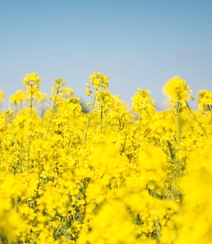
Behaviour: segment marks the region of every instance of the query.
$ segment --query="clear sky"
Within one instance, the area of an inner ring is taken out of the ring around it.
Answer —
[[[50,88],[56,78],[60,77],[67,81],[67,86],[74,89],[76,95],[87,101],[85,97],[85,83],[89,81],[88,76],[95,71],[99,71],[110,77],[109,90],[114,94],[120,94],[123,100],[131,104],[131,98],[139,87],[151,90],[151,95],[156,101],[158,108],[162,108],[165,97],[162,92],[163,85],[171,78],[176,75],[187,81],[195,96],[200,89],[212,89],[212,0],[60,0],[0,0],[0,90],[4,90],[7,98],[17,90],[23,88],[22,81],[25,75],[35,71],[40,77],[42,83],[41,87],[43,92],[50,93]]]

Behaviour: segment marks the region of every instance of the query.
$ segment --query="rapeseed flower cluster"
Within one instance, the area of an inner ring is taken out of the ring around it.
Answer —
[[[205,90],[199,92],[198,102],[199,110],[192,110],[187,103],[191,96],[191,91],[186,82],[176,76],[166,84],[164,89],[174,105],[163,111],[157,111],[154,99],[150,97],[150,91],[139,88],[132,98],[131,109],[117,96],[112,95],[108,89],[110,79],[99,71],[90,76],[90,82],[86,84],[86,94],[92,99],[88,104],[90,111],[83,111],[80,99],[74,96],[73,89],[66,87],[66,83],[61,77],[55,80],[49,97],[40,91],[41,80],[36,73],[27,74],[23,80],[24,88],[10,97],[10,110],[0,112],[0,243],[22,244],[27,243],[39,244],[43,243],[98,244],[187,244],[212,243],[211,229],[212,225],[212,139],[211,91]],[[0,101],[4,98],[3,92],[0,92]]]
[[[198,104],[200,109],[205,112],[212,110],[212,92],[208,90],[201,90],[198,94],[198,99],[199,97]]]
[[[179,103],[185,104],[185,102],[189,99],[193,99],[190,94],[192,92],[190,88],[186,82],[187,81],[180,79],[182,78],[177,77],[173,77],[172,79],[167,82],[163,89],[164,93],[168,95],[171,100],[174,106],[175,105]]]

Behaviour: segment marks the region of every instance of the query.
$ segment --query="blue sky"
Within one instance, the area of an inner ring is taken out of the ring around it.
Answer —
[[[123,100],[131,104],[131,98],[139,87],[151,90],[151,95],[156,101],[158,108],[164,108],[163,102],[165,98],[162,92],[163,85],[171,78],[176,75],[187,81],[193,91],[194,97],[200,89],[212,89],[212,0],[206,0],[93,0],[27,0],[1,0],[0,5],[0,88],[6,93],[6,99],[17,90],[23,88],[22,81],[25,75],[35,71],[40,77],[42,83],[41,87],[43,92],[50,93],[50,88],[56,78],[61,77],[67,82],[67,86],[74,89],[76,95],[81,97],[83,101],[87,101],[85,95],[85,83],[89,81],[88,76],[95,71],[99,71],[110,77],[109,90],[114,94],[120,94]]]

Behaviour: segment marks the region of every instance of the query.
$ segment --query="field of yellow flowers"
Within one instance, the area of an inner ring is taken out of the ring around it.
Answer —
[[[25,76],[23,82],[25,88],[10,96],[10,110],[0,112],[0,244],[20,244],[24,243],[37,244],[57,243],[84,244],[205,244],[212,243],[212,92],[204,89],[198,93],[198,109],[191,109],[189,103],[193,99],[187,82],[176,76],[165,84],[164,91],[169,99],[169,109],[162,111],[156,111],[155,103],[148,90],[139,88],[132,98],[132,105],[130,109],[118,96],[114,96],[108,91],[109,78],[97,71],[90,76],[90,82],[86,84],[86,95],[91,98],[87,105],[90,112],[83,110],[80,99],[74,96],[74,91],[66,86],[65,81],[61,78],[56,79],[52,88],[50,98],[40,91],[40,78],[35,72]],[[4,92],[0,90],[0,108],[3,107]]]

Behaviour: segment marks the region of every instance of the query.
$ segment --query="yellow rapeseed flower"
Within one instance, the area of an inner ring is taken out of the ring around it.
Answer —
[[[42,82],[40,82],[40,77],[35,73],[31,73],[29,74],[28,74],[24,77],[23,82],[24,86],[32,85],[35,86],[33,85],[38,85]]]
[[[60,86],[65,86],[66,84],[66,82],[61,78],[57,78],[54,82],[54,87],[57,88],[62,87]]]
[[[180,79],[182,78],[176,77],[174,77],[166,83],[163,89],[163,92],[168,95],[173,103],[181,102],[182,103],[186,101],[187,99],[191,99],[190,93],[192,92],[189,87],[185,80]]]
[[[18,90],[15,94],[11,95],[10,99],[9,100],[10,103],[13,103],[14,102],[18,104],[19,103],[23,102],[26,97],[26,92],[21,90]]]
[[[212,110],[212,92],[209,90],[201,90],[200,92],[199,90],[198,97],[198,105],[201,110],[207,111]]]
[[[99,89],[100,87],[106,89],[108,86],[109,82],[109,78],[100,72],[96,72],[94,73],[89,76],[90,80],[90,83],[93,84],[96,89]],[[88,88],[88,84],[86,84],[86,88]]]
[[[3,101],[4,99],[4,92],[0,90],[0,101]]]
[[[140,114],[145,112],[151,114],[154,112],[155,108],[155,103],[154,99],[149,96],[150,95],[150,91],[145,89],[138,88],[137,92],[135,94],[131,99],[132,99],[132,108],[131,108],[133,112]]]
[[[50,99],[51,104],[41,112],[37,103],[46,96],[40,92],[38,78],[35,73],[29,74],[25,77],[26,91],[18,91],[10,99],[10,109],[0,115],[0,243],[44,243],[57,244],[61,243],[80,244],[90,243],[105,244],[130,243],[137,244],[142,243],[149,244],[164,243],[162,244],[212,243],[211,231],[212,227],[212,157],[212,115],[211,110],[212,98],[211,91],[205,90],[199,92],[198,102],[201,111],[189,109],[183,106],[190,97],[191,91],[185,81],[175,77],[165,85],[164,92],[169,95],[175,108],[181,108],[177,110],[173,109],[158,112],[155,108],[155,103],[148,90],[138,89],[133,97],[131,111],[119,96],[114,97],[107,89],[109,79],[99,72],[90,75],[91,81],[86,86],[87,93],[94,99],[86,104],[91,106],[91,110],[83,111],[80,98],[74,97],[72,89],[64,87],[65,81],[60,78],[56,79]],[[26,107],[24,101],[31,106]],[[132,111],[138,115],[133,116]]]

